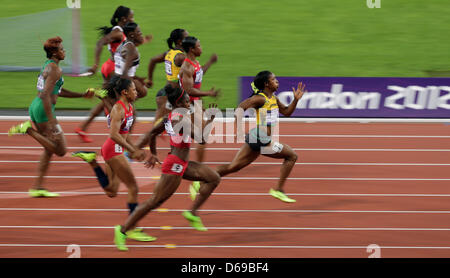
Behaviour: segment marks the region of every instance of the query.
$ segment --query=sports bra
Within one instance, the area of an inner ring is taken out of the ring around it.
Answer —
[[[122,51],[124,47],[128,44],[133,44],[133,42],[129,41],[123,41],[119,46],[116,51],[114,55],[115,69],[115,74],[119,75],[123,75],[123,72],[125,64],[126,59],[122,55]],[[134,77],[137,69],[139,67],[140,59],[140,55],[138,51],[138,56],[134,61],[133,61],[131,66],[128,71],[127,75],[130,77]]]
[[[194,68],[194,76],[193,74],[194,83],[193,87],[200,90],[202,81],[203,73],[203,72],[202,68],[197,60],[196,63],[192,62],[190,59],[186,58],[187,59],[183,60],[191,64]],[[190,100],[190,101],[199,100],[200,98],[201,97],[197,97],[189,96]],[[183,89],[184,88],[183,85],[182,78],[180,75],[180,85]]]
[[[121,126],[119,132],[119,134],[125,134],[129,133],[129,131],[132,125],[134,120],[133,113],[133,108],[131,104],[130,103],[128,109],[126,108],[124,103],[120,100],[115,103],[117,104],[121,104],[125,112],[124,118],[122,120]],[[108,128],[110,128],[111,120],[110,114],[107,115],[107,120]]]

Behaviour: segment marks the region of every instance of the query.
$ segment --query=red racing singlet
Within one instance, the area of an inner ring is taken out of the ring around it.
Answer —
[[[185,61],[191,64],[194,68],[195,69],[193,77],[194,81],[194,83],[193,87],[197,89],[200,89],[202,81],[203,73],[203,71],[198,61],[195,62],[197,63],[193,63],[190,59],[186,58],[185,58],[184,62]],[[195,100],[199,100],[201,98],[199,97],[195,97],[189,96],[191,102]],[[181,88],[182,87],[184,90],[182,78],[180,77]]]
[[[173,116],[177,116],[181,119],[182,119],[182,115],[178,113],[169,112],[168,119],[164,122],[165,126],[165,129],[167,133],[170,137],[170,145],[179,148],[190,148],[191,140],[190,134],[182,135],[184,134],[176,134],[173,129],[172,122],[172,118]]]
[[[122,123],[119,132],[119,134],[127,134],[129,131],[132,125],[134,120],[133,113],[133,108],[131,104],[130,103],[128,109],[126,108],[124,103],[120,100],[115,103],[117,104],[121,104],[124,109],[125,113],[123,120],[122,118]],[[110,119],[110,114],[107,115],[107,120],[108,128],[110,128],[111,118]]]

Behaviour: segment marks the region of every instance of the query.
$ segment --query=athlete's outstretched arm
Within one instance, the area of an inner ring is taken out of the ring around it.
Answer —
[[[151,58],[150,61],[148,68],[148,80],[146,83],[147,87],[149,87],[149,88],[153,86],[153,73],[156,66],[156,64],[164,62],[164,59],[167,52],[165,52]]]
[[[206,64],[202,66],[203,72],[205,75],[206,73],[210,67],[212,65],[217,62],[218,58],[217,54],[214,53],[210,58],[208,62]]]
[[[58,96],[60,97],[71,98],[82,98],[80,97],[88,98],[92,98],[94,95],[94,91],[90,90],[88,90],[84,93],[81,93],[70,91],[64,88],[61,88],[61,91]]]
[[[244,117],[244,113],[247,109],[254,108],[252,109],[257,109],[263,106],[265,102],[265,100],[263,96],[259,95],[254,95],[251,97],[246,99],[239,104],[237,109],[236,109],[234,117],[235,117],[235,129],[237,132],[237,134],[244,134],[244,132],[241,125],[238,125]]]
[[[162,121],[158,121],[160,122],[155,126],[152,129],[149,133],[149,140],[150,156],[145,163],[145,164],[147,168],[149,167],[153,168],[157,162],[158,163],[159,163],[159,159],[157,158],[156,141],[157,135],[161,134],[165,129],[165,123],[167,120],[167,116],[165,116]]]
[[[297,89],[293,88],[294,100],[288,105],[290,106],[286,106],[280,102],[278,98],[277,97],[277,102],[279,109],[280,113],[284,115],[285,116],[289,116],[294,112],[298,102],[306,91],[305,88],[305,84],[301,84],[303,83],[299,81]]]
[[[246,99],[239,104],[238,107],[239,108],[243,109],[244,111],[250,108],[258,109],[264,105],[265,101],[264,97],[260,95],[255,95],[248,98]]]
[[[94,64],[88,71],[95,73],[98,69],[99,63],[100,63],[100,59],[103,48],[103,46],[113,42],[116,41],[121,41],[123,37],[123,32],[118,29],[114,29],[108,34],[99,39],[96,44],[95,53],[95,60]]]

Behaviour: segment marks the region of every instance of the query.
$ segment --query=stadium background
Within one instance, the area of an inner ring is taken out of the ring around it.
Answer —
[[[365,0],[353,0],[333,1],[323,0],[309,1],[301,0],[257,1],[220,0],[216,1],[199,0],[195,1],[153,1],[143,0],[129,1],[81,1],[81,27],[82,46],[87,56],[86,66],[90,67],[93,63],[94,50],[98,35],[97,27],[107,25],[116,7],[122,5],[132,8],[135,13],[135,21],[140,25],[143,33],[155,36],[152,43],[140,46],[141,62],[137,75],[146,77],[148,64],[151,57],[168,49],[165,41],[173,28],[184,28],[200,39],[204,51],[199,60],[203,65],[213,52],[218,54],[219,60],[205,76],[203,86],[205,90],[214,86],[223,90],[218,102],[220,108],[235,107],[238,102],[239,91],[238,76],[251,76],[262,70],[269,69],[278,76],[343,76],[366,77],[416,77],[449,76],[450,71],[448,46],[450,41],[448,33],[450,7],[446,0],[425,1],[421,0],[381,0],[381,9],[368,9]],[[0,105],[2,109],[21,108],[26,109],[35,95],[36,72],[0,72],[0,91],[3,97]],[[66,0],[33,1],[29,0],[3,1],[1,18],[37,13],[66,7]],[[165,83],[162,63],[155,70],[153,87],[146,98],[137,102],[137,109],[155,109],[154,96]],[[81,91],[88,87],[101,85],[101,77],[98,71],[94,77],[65,77],[65,87],[70,90]],[[60,98],[57,109],[89,109],[94,105],[91,101]],[[109,54],[105,46],[102,53],[101,64],[105,61]],[[45,59],[45,52],[41,50],[42,63]],[[34,26],[23,26],[24,30]],[[18,51],[17,60],[22,55]]]

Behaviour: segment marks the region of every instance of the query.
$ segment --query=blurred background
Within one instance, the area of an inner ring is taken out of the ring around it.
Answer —
[[[67,8],[67,0],[54,0],[38,1],[30,0],[10,1],[2,0],[0,24],[3,35],[0,59],[0,91],[2,95],[1,109],[27,109],[35,95],[38,71],[46,59],[42,44],[48,37],[59,35],[63,38],[68,58],[62,66],[69,72],[72,65],[71,52],[79,51],[78,63],[82,70],[91,67],[94,61],[95,44],[99,38],[98,26],[108,26],[114,11],[120,4],[129,7],[134,11],[135,21],[140,25],[143,34],[153,34],[153,42],[139,47],[141,63],[136,75],[146,77],[149,60],[168,49],[166,40],[173,29],[182,27],[201,40],[203,54],[199,59],[201,64],[205,63],[213,53],[217,53],[219,60],[204,77],[202,87],[205,91],[213,86],[223,90],[218,102],[220,108],[234,107],[238,104],[239,76],[255,76],[261,70],[270,70],[278,76],[395,77],[450,77],[450,54],[449,47],[450,6],[447,0],[381,0],[381,8],[368,9],[366,0],[342,0],[338,1],[320,0],[284,0],[272,1],[250,0],[245,1],[235,0],[154,1],[150,0],[119,1],[115,0],[80,1],[79,21],[73,19],[73,10]],[[164,65],[158,63],[154,75],[154,86],[150,89],[147,97],[137,102],[137,109],[152,110],[156,107],[154,99],[156,92],[165,85]],[[100,87],[103,81],[99,72],[93,77],[76,77],[64,76],[66,89],[82,92],[89,87]],[[56,109],[90,109],[97,100],[59,98]],[[106,47],[102,51],[101,65],[110,55]],[[207,104],[214,99],[206,98]]]

